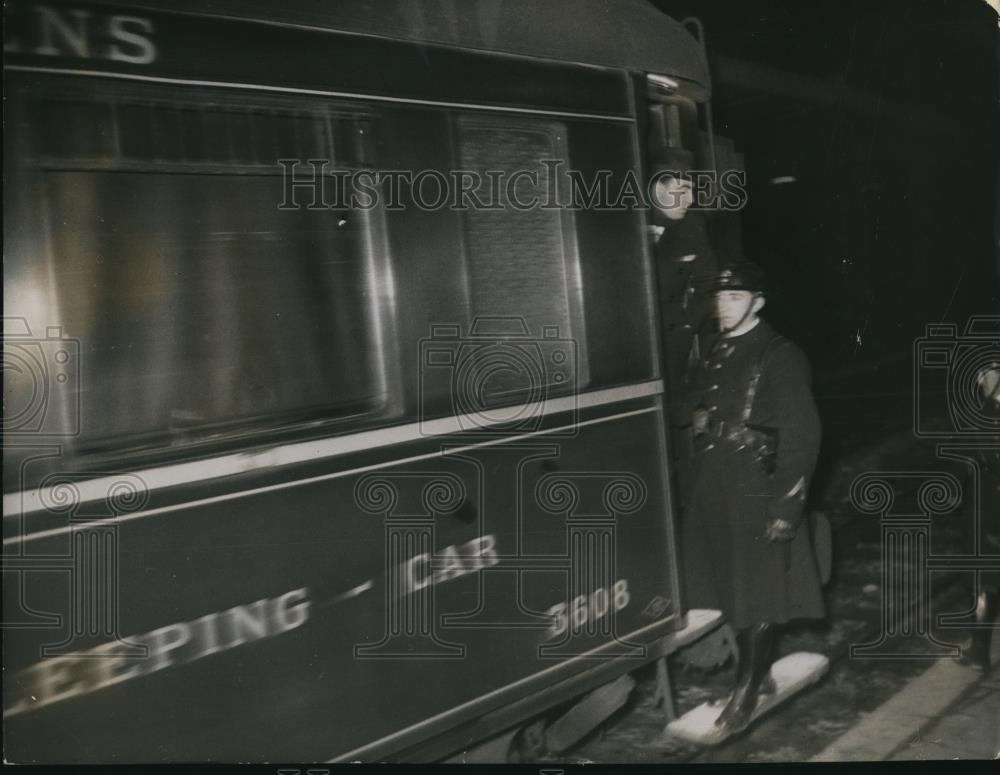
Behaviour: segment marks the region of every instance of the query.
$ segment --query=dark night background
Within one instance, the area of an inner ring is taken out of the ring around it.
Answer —
[[[1000,313],[998,252],[994,226],[998,219],[998,15],[982,0],[849,0],[837,3],[808,3],[797,0],[654,0],[656,5],[676,19],[695,16],[703,23],[712,73],[715,134],[730,138],[745,157],[750,199],[742,215],[744,253],[767,270],[771,291],[765,316],[805,348],[813,365],[817,392],[830,442],[850,443],[912,423],[912,347],[929,322],[954,321],[961,328],[970,315]],[[793,176],[795,183],[772,184],[779,177]]]

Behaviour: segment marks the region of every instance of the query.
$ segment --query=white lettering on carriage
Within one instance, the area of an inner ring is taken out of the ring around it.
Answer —
[[[404,595],[414,593],[431,585],[445,582],[498,564],[499,558],[496,552],[496,537],[492,534],[478,537],[460,546],[449,545],[434,555],[422,553],[410,558],[404,565]]]
[[[232,626],[234,638],[231,645],[235,645],[268,637],[267,611],[264,607],[268,601],[260,600],[248,606],[236,606],[227,612]]]
[[[89,38],[89,12],[77,9],[72,9],[62,13],[45,6],[40,6],[34,9],[38,17],[39,45],[33,50],[38,54],[51,56],[66,55],[86,58],[90,57]]]
[[[30,53],[39,55],[91,59],[104,59],[131,64],[150,64],[158,58],[158,51],[152,39],[154,25],[150,19],[129,15],[104,15],[77,8],[54,8],[43,4],[22,10],[17,4],[9,9],[10,25],[17,32],[8,32],[4,47],[8,53]]]
[[[203,616],[188,622],[173,623],[142,634],[103,644],[85,651],[43,660],[20,671],[8,679],[11,687],[3,716],[8,717],[101,689],[174,666],[186,664],[212,654],[291,631],[305,623],[309,616],[308,590],[300,587],[273,598],[266,598]]]
[[[274,629],[272,636],[297,628],[308,619],[309,611],[306,588],[301,588],[287,592],[276,599],[272,614]]]
[[[148,64],[154,62],[157,56],[157,50],[151,39],[146,36],[153,32],[153,25],[150,20],[132,16],[113,16],[109,19],[108,26],[109,35],[114,41],[108,49],[108,59],[134,64]]]
[[[171,652],[190,642],[190,626],[186,623],[176,623],[155,630],[145,636],[145,640],[150,641],[150,656],[155,659],[149,669],[150,672],[162,669],[172,664]]]

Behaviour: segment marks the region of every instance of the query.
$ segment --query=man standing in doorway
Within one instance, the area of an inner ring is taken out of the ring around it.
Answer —
[[[692,454],[689,413],[687,409],[688,377],[693,361],[697,360],[711,314],[709,296],[704,290],[707,281],[716,271],[716,261],[707,232],[705,212],[688,213],[694,199],[694,191],[690,173],[694,160],[693,154],[677,147],[660,151],[653,165],[652,199],[654,207],[651,226],[661,317],[661,336],[672,461],[681,493],[687,490]]]
[[[682,552],[688,608],[718,608],[736,630],[739,653],[735,688],[716,724],[729,734],[747,728],[760,692],[774,691],[768,679],[776,627],[793,619],[825,617],[819,574],[808,529],[802,522],[807,491],[820,447],[820,422],[811,391],[809,364],[798,346],[776,333],[759,315],[765,301],[763,278],[757,265],[741,261],[716,273],[713,286],[721,337],[691,372],[690,411],[696,449],[682,530]]]

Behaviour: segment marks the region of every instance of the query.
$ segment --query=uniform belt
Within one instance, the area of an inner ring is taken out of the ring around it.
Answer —
[[[744,434],[745,428],[743,423],[734,423],[721,420],[713,424],[703,433],[696,438],[702,439],[711,438],[735,442],[744,443]]]

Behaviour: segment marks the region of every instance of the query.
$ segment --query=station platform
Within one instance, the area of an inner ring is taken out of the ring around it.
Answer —
[[[1000,638],[994,638],[992,650],[993,671],[986,675],[946,659],[939,660],[871,713],[866,714],[852,727],[810,761],[831,762],[942,760],[1000,760]]]

